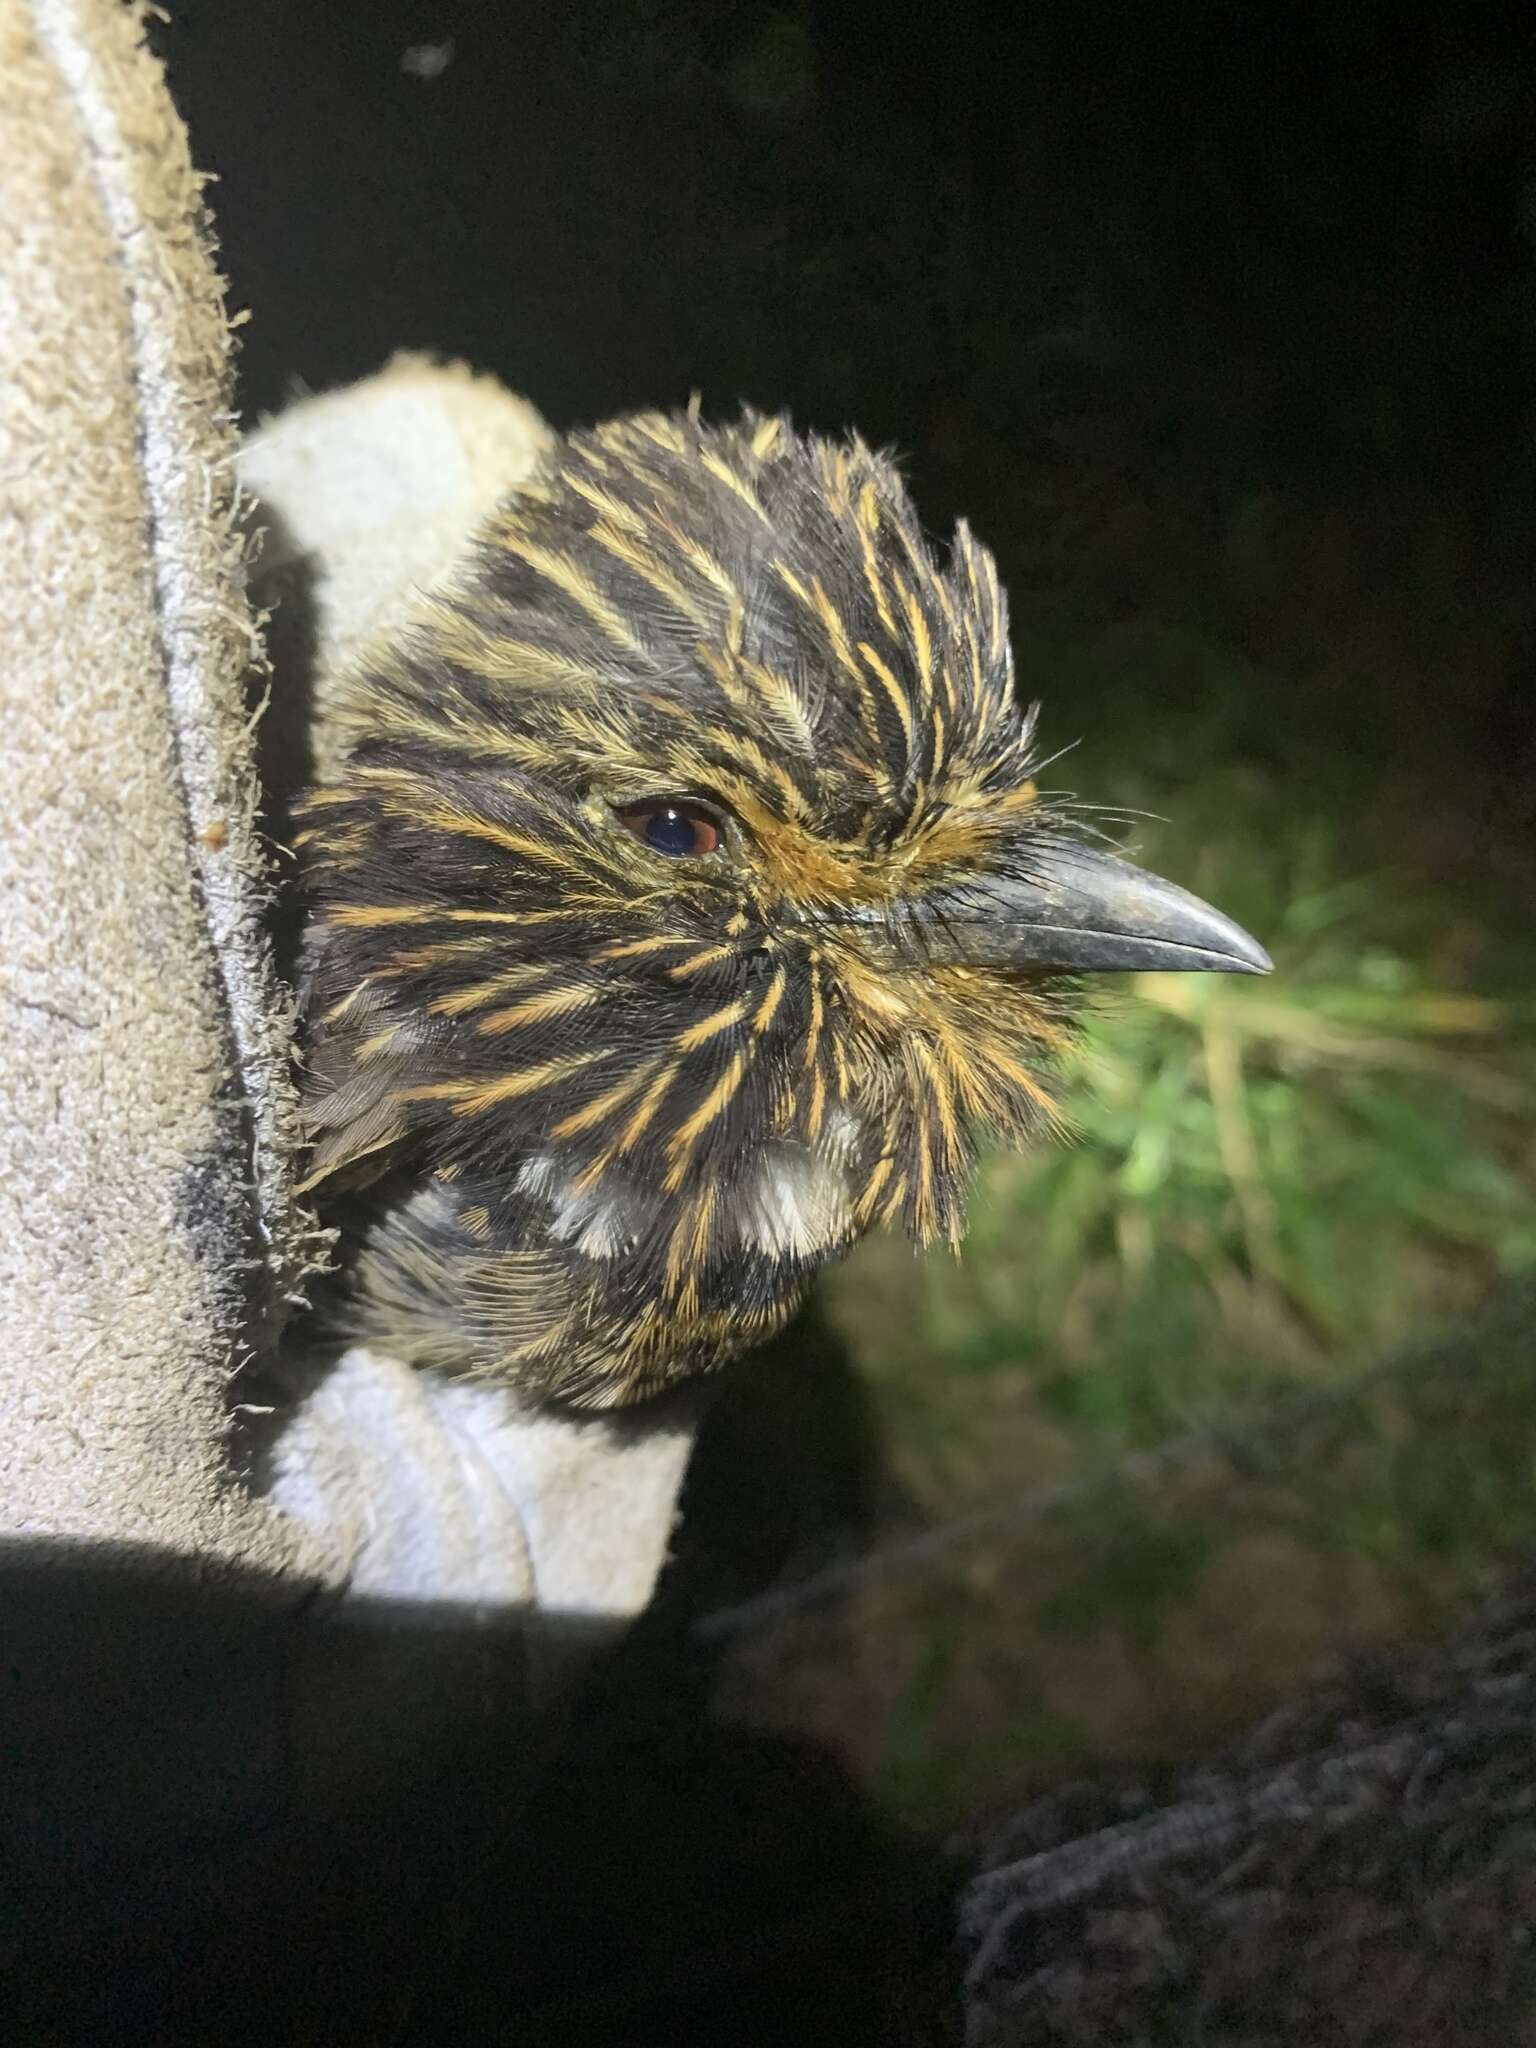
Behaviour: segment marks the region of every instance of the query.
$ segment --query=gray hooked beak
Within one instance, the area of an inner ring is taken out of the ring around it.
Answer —
[[[1124,971],[1266,973],[1273,967],[1268,953],[1247,932],[1195,895],[1122,859],[1084,846],[1064,843],[1032,850],[1030,879],[989,877],[948,894],[921,919],[921,951],[928,961],[1011,969],[1057,969],[1080,972]]]

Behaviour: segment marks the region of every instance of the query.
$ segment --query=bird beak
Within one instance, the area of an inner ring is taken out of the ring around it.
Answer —
[[[1081,972],[1121,971],[1266,973],[1273,967],[1268,953],[1247,932],[1195,895],[1126,861],[1085,846],[1064,843],[1030,851],[1032,873],[1027,879],[990,876],[931,904],[921,920],[921,952],[930,961],[1008,969],[1054,969]]]

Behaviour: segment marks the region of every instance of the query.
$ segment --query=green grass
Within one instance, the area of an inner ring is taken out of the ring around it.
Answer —
[[[910,1338],[891,1347],[886,1317],[867,1370],[896,1399],[929,1385],[942,1405],[988,1374],[1026,1374],[1043,1416],[1068,1427],[1148,1443],[1235,1397],[1338,1373],[1476,1299],[1497,1279],[1536,1268],[1536,1043],[1531,1000],[1513,992],[1524,934],[1501,940],[1498,994],[1466,970],[1468,924],[1486,925],[1492,911],[1381,868],[1363,874],[1338,826],[1298,803],[1288,775],[1220,757],[1234,737],[1215,714],[1173,747],[1165,727],[1136,754],[1177,751],[1191,779],[1180,792],[1154,787],[1151,768],[1120,778],[1114,801],[1140,814],[1137,857],[1208,894],[1262,937],[1276,960],[1272,978],[1144,975],[1094,993],[1081,1051],[1063,1078],[1062,1097],[1074,1128],[1069,1142],[986,1159],[961,1262],[928,1260],[903,1288]],[[1160,800],[1173,822],[1145,818]]]
[[[877,1596],[851,1598],[846,1625],[868,1675],[848,1688],[848,1747],[899,1813],[936,1822],[1110,1762],[1186,1758],[1289,1694],[1333,1654],[1442,1623],[1536,1545],[1536,962],[1528,921],[1482,877],[1449,881],[1382,827],[1370,763],[1345,747],[1267,731],[1275,699],[1211,639],[1184,631],[1136,636],[1133,689],[1122,635],[1024,650],[1113,742],[1074,757],[1071,781],[1127,814],[1136,857],[1205,894],[1263,938],[1276,960],[1272,978],[1141,976],[1099,995],[1061,1093],[1075,1129],[1070,1142],[985,1159],[963,1255],[918,1258],[890,1239],[869,1243],[829,1282],[826,1307],[875,1403],[897,1476],[932,1526],[995,1509],[997,1520]],[[1062,1508],[1026,1513],[1030,1496],[1065,1482],[1076,1491]],[[1188,1443],[1150,1478],[1127,1458]],[[1504,1323],[1475,1325],[1479,1303],[1513,1301]]]

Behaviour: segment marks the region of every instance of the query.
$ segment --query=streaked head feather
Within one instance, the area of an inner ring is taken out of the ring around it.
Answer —
[[[625,1399],[739,1348],[783,1319],[818,1263],[876,1221],[899,1220],[919,1239],[956,1236],[978,1126],[1020,1137],[1051,1115],[1038,1070],[1063,1036],[1062,1002],[1047,982],[930,963],[911,944],[906,909],[917,897],[995,866],[1054,823],[1033,789],[1031,723],[1015,696],[1004,601],[992,559],[962,525],[946,561],[925,540],[895,467],[858,440],[823,441],[751,413],[720,429],[689,415],[629,417],[568,438],[538,484],[502,504],[452,579],[350,678],[344,772],[308,799],[310,1114],[315,1180],[414,1186],[375,1220],[357,1293],[365,1318],[435,1331],[464,1365],[593,1402]],[[719,856],[669,862],[627,833],[615,814],[628,805],[677,796],[708,804],[724,823]]]

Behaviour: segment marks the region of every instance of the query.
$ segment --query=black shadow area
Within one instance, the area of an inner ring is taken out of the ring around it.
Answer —
[[[0,1980],[6,2039],[31,2043],[292,2044],[705,2042],[914,2043],[939,2040],[949,1986],[952,1879],[924,1845],[900,1838],[874,1813],[837,1761],[811,1743],[721,1726],[710,1710],[712,1659],[693,1628],[699,1613],[848,1538],[877,1483],[861,1403],[813,1323],[792,1340],[797,1352],[728,1381],[703,1428],[674,1561],[651,1613],[597,1661],[576,1704],[535,1712],[524,1682],[530,1639],[519,1615],[332,1601],[262,1577],[144,1549],[12,1544],[0,1554],[0,1828]],[[539,1632],[575,1647],[591,1623],[540,1617]]]

